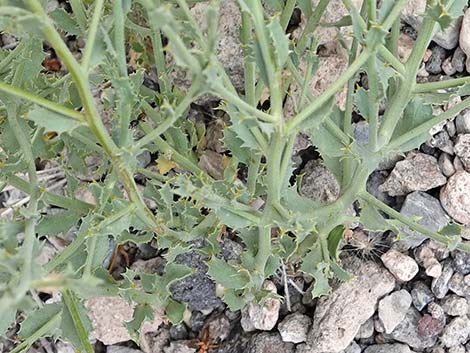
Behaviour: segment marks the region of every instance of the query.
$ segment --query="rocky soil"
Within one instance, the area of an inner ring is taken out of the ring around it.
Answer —
[[[240,312],[230,312],[218,297],[217,288],[206,275],[205,258],[195,250],[177,257],[176,261],[194,268],[196,272],[171,287],[174,299],[187,303],[189,310],[182,325],[172,326],[158,319],[142,328],[140,348],[131,342],[122,322],[131,319],[133,309],[120,299],[103,297],[87,303],[96,329],[93,334],[97,351],[112,353],[217,353],[404,353],[415,352],[438,353],[470,353],[470,254],[459,251],[453,251],[405,227],[400,229],[403,234],[398,242],[390,232],[369,234],[358,225],[352,229],[352,237],[343,244],[342,260],[344,267],[354,276],[350,281],[335,284],[333,295],[314,301],[308,294],[313,279],[288,273],[287,277],[280,274],[265,283],[266,288],[286,297],[284,301],[271,299],[262,308],[252,305]],[[384,162],[368,181],[368,190],[378,198],[404,215],[415,217],[419,223],[435,231],[440,230],[451,220],[464,225],[463,239],[470,242],[470,111],[464,111],[454,119],[434,128],[434,136],[417,150]],[[419,74],[421,81],[433,81],[469,75],[470,71],[470,8],[463,17],[458,19],[447,29],[436,34]],[[300,172],[305,174],[302,192],[307,196],[323,202],[330,202],[339,196],[339,186],[333,175],[321,164],[304,136],[299,136],[293,158]],[[239,58],[233,55],[239,48],[238,33],[232,29],[240,19],[232,0],[226,0],[220,23],[222,40],[218,50],[227,71],[238,87],[243,80]],[[320,62],[320,71],[311,86],[313,94],[320,94],[346,67],[345,53],[340,50],[325,50]],[[409,54],[421,22],[419,15],[425,8],[426,0],[410,0],[402,16],[402,32],[400,38],[400,56],[405,59]],[[127,250],[133,260],[132,266],[153,274],[161,269],[162,260],[157,250],[148,244]],[[325,22],[337,21],[345,12],[340,0],[332,0],[326,13]],[[61,342],[55,343],[45,340],[34,350],[52,352],[73,352],[71,347]],[[223,239],[225,258],[237,258],[243,247],[234,240]],[[355,135],[359,143],[363,142],[368,128],[366,121],[355,121]],[[319,34],[324,47],[334,46],[334,31],[324,30]],[[209,162],[220,155],[220,144],[215,141],[207,156]],[[3,196],[4,208],[19,198],[13,189]],[[461,99],[457,98],[439,109],[448,110]],[[9,342],[2,342],[0,352],[8,352]],[[2,36],[0,44],[9,47],[8,37]],[[201,342],[208,343],[209,351],[201,351]],[[210,127],[216,136],[221,129]],[[340,95],[337,99],[340,104],[344,98]],[[205,99],[200,104],[211,104]],[[199,6],[192,11],[200,12]],[[290,112],[287,101],[286,112]]]

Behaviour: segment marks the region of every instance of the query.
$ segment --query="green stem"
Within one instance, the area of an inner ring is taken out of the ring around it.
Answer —
[[[377,152],[377,141],[378,125],[379,103],[379,78],[378,78],[376,58],[372,55],[368,62],[367,69],[368,67],[368,76],[369,90],[368,94],[369,102],[369,144],[372,151]]]
[[[452,108],[447,111],[436,116],[430,119],[424,123],[412,129],[400,136],[391,141],[386,147],[386,150],[391,152],[397,150],[401,146],[405,144],[414,138],[424,133],[429,133],[430,129],[441,122],[446,120],[451,119],[456,116],[462,111],[470,107],[470,97],[464,100],[456,105]]]
[[[352,64],[348,68],[335,83],[334,83],[318,97],[317,97],[315,101],[304,109],[292,119],[287,123],[286,129],[289,133],[296,129],[302,122],[308,118],[319,109],[343,87],[357,72],[365,63],[369,58],[373,52],[366,48]],[[322,118],[319,115],[318,118]]]
[[[387,62],[400,74],[401,78],[403,78],[406,74],[406,70],[404,65],[398,60],[396,56],[385,47],[382,45],[378,47],[378,53],[381,58]]]
[[[400,33],[400,28],[401,24],[400,19],[396,19],[392,27],[390,35],[386,43],[386,47],[395,58],[398,56],[398,44]]]
[[[308,19],[306,26],[302,33],[296,46],[296,50],[301,53],[304,51],[308,44],[310,36],[309,34],[314,32],[318,26],[321,18],[327,7],[330,0],[320,0],[313,13]]]
[[[70,4],[72,8],[72,10],[76,18],[78,24],[81,30],[84,31],[86,30],[87,19],[86,16],[83,6],[83,2],[79,0],[70,0]]]
[[[81,65],[84,72],[88,73],[90,62],[91,57],[93,52],[94,45],[96,41],[96,37],[99,24],[103,10],[104,0],[96,0],[94,6],[94,10],[92,20],[88,32],[86,43],[83,54],[82,61]]]
[[[416,84],[413,90],[414,95],[415,94],[432,92],[437,90],[453,88],[466,84],[470,83],[470,76],[465,77],[446,80]]]
[[[83,324],[82,320],[78,311],[74,296],[70,290],[66,289],[63,293],[63,299],[66,306],[71,316],[74,325],[81,343],[86,353],[94,353],[93,347],[91,345],[88,339],[88,334]]]
[[[447,237],[438,233],[434,232],[423,226],[413,221],[387,205],[374,197],[370,194],[366,192],[362,192],[358,196],[363,199],[363,200],[381,210],[390,216],[407,226],[411,229],[424,235],[434,240],[444,244],[448,245],[451,240]],[[460,243],[457,247],[458,249],[466,251],[470,251],[470,244]]]
[[[80,121],[85,121],[85,116],[81,113],[45,99],[36,95],[34,95],[23,90],[5,83],[0,82],[0,90],[6,93],[28,101],[39,105],[50,110],[58,113],[75,120]]]
[[[289,23],[290,19],[291,18],[296,5],[297,0],[287,0],[287,1],[283,9],[280,19],[280,23],[285,32]]]

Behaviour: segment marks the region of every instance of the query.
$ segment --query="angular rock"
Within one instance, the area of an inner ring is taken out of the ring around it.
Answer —
[[[470,334],[470,321],[468,317],[456,317],[446,326],[440,339],[442,343],[445,347],[453,347],[462,344],[466,343]]]
[[[213,281],[206,275],[207,270],[207,266],[204,262],[206,259],[195,250],[181,254],[176,257],[176,263],[185,265],[195,270],[195,272],[188,276],[174,283],[170,287],[170,291],[172,295],[173,299],[188,304],[189,309],[206,312],[210,312],[222,304],[221,300],[216,296],[215,285]],[[200,243],[196,246],[202,246]]]
[[[432,50],[432,54],[428,61],[426,63],[425,67],[427,72],[431,73],[432,74],[440,74],[442,71],[442,66],[443,62],[446,57],[446,50],[443,48],[439,46],[435,46]]]
[[[361,353],[361,348],[357,343],[353,341],[346,349],[341,352],[342,353]]]
[[[241,325],[245,332],[250,332],[256,330],[263,330],[270,331],[276,324],[279,316],[280,302],[278,298],[267,298],[262,307],[256,303],[249,303],[242,311]],[[263,285],[263,288],[277,294],[276,285],[267,279]]]
[[[448,224],[448,219],[444,210],[441,206],[440,201],[425,192],[413,192],[407,196],[400,211],[401,214],[411,218],[416,217],[420,218],[417,223],[433,231],[438,231]],[[420,245],[426,238],[425,236],[405,226],[399,228],[407,237],[404,239],[397,242],[397,246],[401,249],[405,249],[414,248]]]
[[[370,346],[365,349],[364,353],[412,353],[412,352],[408,346],[404,344],[400,344],[396,343],[397,344],[386,344],[374,345]]]
[[[424,337],[418,333],[418,327],[421,317],[420,313],[411,306],[406,315],[404,320],[399,324],[391,334],[385,336],[395,340],[402,343],[408,344],[412,348],[418,350],[422,350],[426,348],[433,347],[437,339],[438,338],[434,336],[430,337]]]
[[[465,224],[470,224],[470,173],[463,171],[459,171],[450,177],[446,186],[441,189],[440,196],[440,200],[443,207],[452,218],[458,222]]]
[[[453,154],[454,152],[454,145],[447,132],[447,131],[443,130],[434,136],[427,142],[431,147],[436,148],[444,152],[449,154]]]
[[[294,353],[294,344],[285,342],[284,343],[278,333],[258,333],[260,334],[252,335],[247,352],[248,353],[281,353],[279,352],[288,353]]]
[[[346,258],[343,264],[346,270],[353,274],[353,279],[343,283],[328,297],[320,299],[314,314],[313,325],[309,333],[307,342],[312,350],[308,353],[339,352],[347,347],[352,341],[362,325],[374,314],[377,300],[392,291],[395,285],[395,281],[392,275],[378,264],[370,262],[361,262],[358,258]]]
[[[459,157],[463,164],[465,169],[470,172],[470,134],[462,134],[457,137],[456,142],[454,148],[455,154]]]
[[[444,323],[441,319],[437,319],[428,314],[424,314],[419,320],[417,330],[418,336],[425,339],[430,338],[430,339],[435,338],[442,333],[445,325],[445,320]]]
[[[470,274],[465,276],[459,273],[454,273],[454,274],[449,282],[449,289],[456,294],[462,297],[470,297]]]
[[[443,299],[442,304],[443,310],[444,308],[445,313],[451,316],[464,316],[468,314],[469,312],[469,307],[468,303],[466,299],[458,296],[456,295],[450,295]]]
[[[340,188],[339,184],[334,175],[329,171],[327,167],[322,164],[320,160],[312,160],[307,163],[303,171],[304,175],[301,188],[301,191],[303,195],[316,201],[327,203],[335,201],[339,197]]]
[[[369,177],[367,181],[366,187],[368,192],[381,201],[388,205],[394,204],[395,198],[390,196],[389,194],[380,190],[380,186],[384,183],[387,177],[386,172],[380,171],[374,171]]]
[[[381,259],[385,266],[398,280],[406,282],[410,280],[417,274],[419,269],[416,261],[412,258],[394,249],[391,249],[381,256]]]
[[[406,195],[407,194],[414,191],[425,191],[445,184],[447,179],[442,173],[440,169],[436,158],[427,154],[416,152],[409,153],[406,159],[396,163],[395,167],[386,181],[382,186],[380,190],[388,192],[392,196]]]
[[[470,273],[470,253],[464,251],[456,250],[452,252],[453,263],[452,261],[452,263],[455,270],[460,273],[464,275],[466,275]]]
[[[307,334],[311,324],[312,320],[308,316],[301,314],[297,313],[293,313],[285,317],[278,325],[278,330],[280,334],[283,341],[286,342],[298,343],[305,342],[307,338]]]
[[[93,327],[92,337],[97,339],[106,345],[111,345],[131,340],[129,333],[125,325],[125,321],[131,321],[133,317],[133,307],[121,298],[117,297],[95,297],[86,301],[85,305],[88,311]],[[159,310],[155,310],[155,319],[151,322],[145,322],[142,327],[141,332],[141,337],[148,332],[156,331],[162,322],[162,314]]]
[[[371,318],[370,318],[363,324],[361,326],[358,332],[355,337],[356,340],[369,338],[373,336],[374,332],[374,320]]]
[[[411,295],[405,290],[401,290],[392,293],[379,301],[378,314],[379,318],[383,325],[386,333],[391,333],[395,328],[405,317],[407,312],[410,307],[412,300]]]
[[[434,296],[432,292],[425,283],[421,282],[416,282],[411,292],[412,301],[413,305],[416,309],[420,311],[424,309],[425,306],[431,302],[434,298]]]
[[[455,118],[456,132],[459,134],[465,134],[470,133],[470,111],[466,111],[466,112],[460,114]]]
[[[446,262],[443,266],[442,273],[438,278],[434,278],[431,285],[431,289],[435,296],[440,299],[444,298],[447,293],[449,289],[449,282],[454,272],[452,265],[450,261],[446,261]]]
[[[466,55],[460,47],[457,47],[453,55],[452,60],[452,65],[456,68],[457,72],[461,73],[462,72],[466,69],[465,68]]]
[[[444,309],[440,305],[435,302],[432,302],[431,304],[430,302],[427,308],[428,313],[435,319],[439,321],[444,325],[446,321],[446,315]]]

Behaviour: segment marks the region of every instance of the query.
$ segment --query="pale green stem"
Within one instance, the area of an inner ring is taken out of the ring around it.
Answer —
[[[465,77],[452,79],[433,82],[429,82],[425,83],[417,84],[414,86],[413,93],[417,94],[422,93],[432,92],[437,90],[453,88],[466,84],[470,83],[470,75]]]
[[[94,350],[90,343],[88,339],[88,334],[85,328],[79,313],[77,307],[73,294],[70,290],[66,289],[63,293],[63,299],[66,306],[71,316],[74,325],[81,343],[86,353],[94,353]]]
[[[88,73],[91,58],[96,40],[96,37],[98,28],[103,10],[104,0],[96,0],[94,6],[94,10],[92,20],[88,32],[86,43],[83,54],[81,65],[84,73]]]

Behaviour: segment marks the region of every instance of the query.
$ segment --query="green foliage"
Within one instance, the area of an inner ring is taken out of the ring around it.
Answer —
[[[451,118],[470,105],[468,98],[450,112],[434,116],[432,106],[444,104],[454,97],[469,95],[468,78],[421,84],[414,82],[419,65],[415,62],[401,63],[394,53],[397,38],[390,31],[407,1],[382,1],[377,11],[367,11],[371,1],[365,1],[363,9],[354,8],[351,1],[343,0],[349,14],[334,24],[321,21],[328,1],[322,0],[315,7],[310,0],[286,1],[236,0],[243,19],[239,29],[243,44],[244,84],[243,91],[229,79],[232,73],[218,60],[220,0],[202,1],[203,14],[196,19],[190,9],[195,1],[86,1],[68,11],[57,8],[46,14],[43,1],[31,0],[27,2],[0,0],[0,31],[14,35],[18,43],[13,49],[0,49],[0,191],[9,186],[28,194],[29,200],[0,221],[0,335],[4,334],[21,312],[23,316],[14,353],[26,350],[41,337],[61,338],[71,343],[78,351],[93,352],[88,339],[93,329],[85,308],[85,300],[98,295],[118,296],[135,305],[133,319],[126,324],[132,338],[138,342],[142,323],[153,318],[157,306],[173,322],[183,321],[186,305],[171,298],[171,285],[192,274],[193,270],[176,262],[177,256],[193,249],[195,241],[205,244],[199,251],[207,257],[208,275],[218,285],[222,299],[234,311],[253,301],[261,302],[273,294],[263,289],[263,282],[286,264],[314,278],[312,297],[330,294],[330,279],[349,280],[349,275],[340,266],[340,256],[346,221],[359,220],[366,230],[399,232],[399,222],[453,248],[469,250],[468,245],[460,242],[460,226],[452,224],[437,233],[427,230],[366,193],[366,178],[389,153],[404,153],[421,145],[429,136],[430,125]],[[306,134],[342,187],[338,200],[325,204],[300,194],[302,175],[294,179],[291,157],[297,133]],[[350,66],[337,81],[316,98],[308,88],[321,62],[317,54],[317,26],[336,27],[352,26],[353,44],[340,38],[349,55]],[[128,269],[117,279],[109,274],[104,264],[117,245],[148,243],[155,240],[165,262],[162,273],[144,273]],[[465,0],[431,1],[425,17],[433,26],[426,25],[410,57],[421,59],[435,29],[447,27],[453,18],[460,16]],[[192,105],[209,96],[220,104],[212,113],[219,132],[190,115]],[[67,183],[60,194],[49,188],[37,169],[46,162],[63,172]],[[46,239],[59,235],[72,242],[41,266],[37,260]],[[358,144],[352,137],[352,110],[369,123],[369,142]],[[308,20],[298,40],[285,33],[295,5]],[[230,235],[244,245],[237,259],[224,260],[219,239]],[[32,300],[31,291],[63,293],[59,302],[41,305]],[[141,168],[139,156],[148,151],[157,158],[157,170]],[[51,70],[46,59],[46,41],[64,69],[58,72]],[[347,86],[347,108],[344,112],[334,104],[336,94]],[[361,209],[359,218],[346,217],[347,209],[357,200]],[[218,144],[211,152],[219,159],[207,167],[207,144]],[[85,43],[79,54],[69,48],[72,37]],[[292,102],[294,116],[286,120],[284,102]],[[357,87],[359,73],[367,75],[368,86]],[[156,71],[156,82],[147,83]],[[90,161],[96,161],[96,170],[91,170]],[[86,201],[77,199],[86,190]],[[385,107],[385,113],[379,116],[379,107]],[[212,134],[223,135],[214,142]]]

